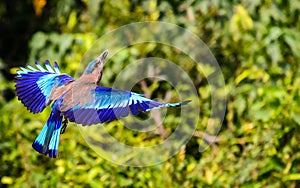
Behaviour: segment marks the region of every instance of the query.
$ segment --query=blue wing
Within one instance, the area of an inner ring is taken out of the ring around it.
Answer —
[[[78,101],[77,105],[76,105],[64,112],[64,116],[71,121],[84,125],[88,125],[106,122],[121,118],[129,115],[129,113],[135,115],[139,113],[139,111],[147,112],[152,109],[166,107],[176,107],[189,102],[189,101],[184,102],[180,103],[166,104],[162,103],[146,98],[139,94],[127,91],[110,88],[97,86],[94,90],[91,91],[91,100],[85,104],[81,105],[81,101]]]
[[[66,84],[69,82],[74,80],[73,78],[66,74],[61,73],[58,66],[56,62],[54,64],[54,70],[50,64],[48,60],[45,64],[46,69],[36,62],[36,69],[28,64],[26,68],[21,67],[17,72],[16,79],[16,91],[18,98],[31,112],[36,113],[43,111],[46,106],[46,102],[49,98],[52,89],[56,86],[61,86]]]

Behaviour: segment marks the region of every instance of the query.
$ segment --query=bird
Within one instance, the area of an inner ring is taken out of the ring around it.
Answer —
[[[20,68],[17,72],[15,79],[16,94],[18,98],[29,111],[33,113],[41,113],[47,106],[51,106],[51,113],[40,133],[34,141],[32,145],[33,149],[42,154],[51,158],[57,158],[60,136],[65,132],[68,122],[74,122],[84,126],[108,122],[128,116],[129,114],[136,115],[140,112],[148,112],[151,110],[166,107],[178,107],[187,104],[191,100],[175,103],[163,103],[146,98],[143,94],[139,94],[134,92],[101,86],[99,85],[102,75],[105,62],[108,55],[108,50],[105,50],[95,59],[91,61],[85,69],[82,75],[76,80],[67,74],[61,72],[56,61],[52,67],[47,59],[44,67],[38,62],[35,63],[35,67],[28,65]]]

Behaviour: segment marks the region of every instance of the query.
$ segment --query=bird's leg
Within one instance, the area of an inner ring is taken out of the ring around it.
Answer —
[[[65,131],[68,124],[68,121],[66,117],[63,122],[62,128],[60,133],[63,134]]]

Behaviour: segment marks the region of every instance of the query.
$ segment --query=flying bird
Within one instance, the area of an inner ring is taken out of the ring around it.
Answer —
[[[35,113],[41,112],[49,105],[51,105],[52,110],[50,115],[42,130],[33,143],[32,146],[36,151],[42,154],[47,155],[51,158],[56,158],[58,155],[58,150],[60,135],[65,131],[68,121],[78,123],[84,126],[112,121],[129,115],[130,114],[137,115],[140,111],[145,112],[155,109],[165,107],[177,107],[186,104],[191,101],[187,101],[176,103],[161,103],[144,97],[144,95],[128,91],[113,88],[103,87],[98,85],[101,79],[105,60],[109,52],[106,50],[97,58],[91,61],[85,69],[82,75],[76,80],[67,74],[61,73],[57,63],[55,62],[53,68],[47,60],[44,67],[37,62],[35,67],[28,65],[26,68],[22,67],[17,71],[16,80],[16,93],[19,99],[27,108],[30,112]]]

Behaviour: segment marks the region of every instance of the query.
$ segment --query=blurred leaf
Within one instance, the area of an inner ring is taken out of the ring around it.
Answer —
[[[33,0],[33,4],[36,15],[40,16],[42,14],[42,10],[46,4],[48,2],[45,0]]]
[[[67,27],[69,30],[73,30],[74,27],[77,23],[77,17],[75,16],[77,16],[75,11],[72,11],[69,16],[69,21],[68,19]]]
[[[12,184],[13,182],[13,178],[11,177],[3,176],[1,179],[1,183],[4,184]]]
[[[294,121],[299,125],[300,125],[300,115],[294,114],[296,113],[292,113],[291,116]]]
[[[289,174],[284,177],[284,181],[285,181],[300,180],[300,173],[297,173],[293,174]]]

